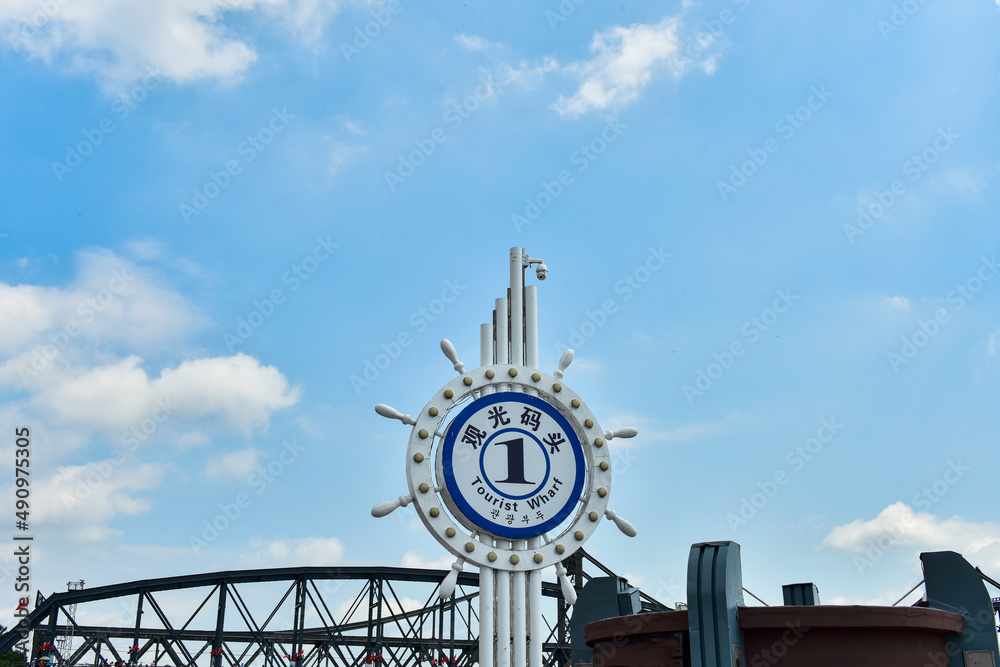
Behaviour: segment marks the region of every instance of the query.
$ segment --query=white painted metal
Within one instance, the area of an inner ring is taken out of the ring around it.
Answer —
[[[498,570],[496,574],[496,663],[497,667],[511,667],[511,573],[505,570]],[[500,541],[498,545],[505,545],[509,546],[510,542]],[[519,664],[514,667],[521,667]]]
[[[564,377],[564,373],[566,369],[572,362],[574,358],[574,351],[571,349],[566,349],[562,354],[560,358],[558,367],[556,371],[554,371],[553,376],[558,379],[562,379]]]
[[[533,285],[529,285],[524,287],[525,329],[525,366],[532,368],[539,368],[538,351],[538,321],[537,298],[537,288]]]
[[[401,496],[396,500],[383,502],[374,506],[371,511],[372,516],[379,518],[386,516],[400,507],[404,507],[414,500],[412,496]]]
[[[629,522],[620,516],[614,511],[610,509],[605,509],[605,515],[609,520],[613,521],[620,530],[628,537],[635,537],[637,534],[637,529]]]
[[[493,325],[491,324],[481,324],[480,329],[480,343],[481,347],[480,354],[480,366],[483,367],[494,364],[493,353]]]
[[[496,299],[496,316],[495,329],[496,345],[495,350],[496,364],[501,365],[510,364],[508,338],[509,332],[508,301],[504,298]]]
[[[559,382],[552,376],[531,368],[497,364],[456,376],[438,390],[416,416],[417,424],[412,427],[406,459],[407,481],[420,519],[431,533],[454,555],[477,565],[510,571],[527,571],[544,568],[575,553],[603,521],[610,493],[599,494],[601,487],[610,492],[613,473],[609,448],[604,442],[597,443],[604,431],[589,408],[571,388]],[[498,391],[535,389],[539,398],[557,407],[581,436],[587,472],[585,485],[580,497],[579,511],[566,528],[536,550],[542,557],[542,563],[534,563],[531,553],[506,547],[508,541],[502,538],[493,550],[497,557],[495,561],[488,560],[490,537],[463,515],[441,512],[436,516],[430,516],[430,511],[448,501],[437,493],[439,482],[443,478],[441,457],[434,456],[432,465],[428,465],[433,453],[440,452],[439,439],[434,434],[441,430],[448,412],[490,386]],[[465,545],[471,541],[474,546],[473,552],[466,552]],[[454,537],[447,537],[448,527],[455,530]],[[513,564],[509,558],[518,555],[518,562]],[[575,532],[583,533],[582,539],[576,539]],[[518,371],[514,377],[508,373],[511,369]],[[471,384],[465,384],[466,378],[471,378]],[[420,491],[424,484],[429,491]],[[536,373],[540,380],[532,379]],[[606,470],[600,466],[606,462]]]
[[[524,285],[524,269],[542,260],[531,260],[521,247],[510,248],[510,299],[497,298],[493,324],[480,325],[480,368],[467,372],[452,342],[442,339],[441,348],[459,375],[438,391],[415,418],[382,403],[375,407],[378,414],[412,426],[407,455],[406,472],[410,494],[375,506],[371,514],[380,517],[413,503],[423,524],[457,558],[439,590],[442,599],[453,595],[459,573],[468,561],[480,568],[480,667],[541,667],[545,631],[541,613],[541,569],[554,564],[566,603],[575,604],[576,593],[561,562],[581,548],[604,517],[614,522],[625,535],[635,536],[635,527],[607,507],[612,478],[610,452],[603,439],[634,437],[638,430],[631,428],[604,431],[582,399],[560,382],[575,353],[567,349],[560,357],[558,369],[551,375],[539,372],[537,288]],[[500,391],[522,392],[538,397],[559,410],[579,436],[586,465],[585,483],[575,515],[555,538],[539,536],[513,542],[492,536],[459,511],[443,482],[441,443],[450,412],[474,398]]]
[[[375,409],[376,413],[384,417],[392,419],[396,419],[407,425],[415,425],[417,421],[408,414],[404,414],[392,407],[385,404],[376,404]]]
[[[533,570],[527,573],[528,581],[528,604],[527,608],[528,628],[528,667],[542,667],[543,645],[545,632],[543,626],[542,609],[541,576],[541,570]],[[528,550],[537,549],[540,545],[543,538],[537,537],[528,541]]]
[[[523,248],[513,246],[510,250],[510,345],[510,362],[515,365],[524,365],[524,333],[523,310],[523,278],[524,269],[522,264]]]
[[[453,594],[457,584],[457,580],[459,573],[463,570],[465,561],[461,556],[451,565],[451,569],[446,577],[442,582],[439,588],[439,599],[444,600],[450,598]]]
[[[497,638],[496,655],[497,667],[511,667],[511,574],[505,569],[496,571],[496,634]],[[508,300],[504,298],[496,299],[495,344],[495,356],[498,365],[510,363],[509,352],[509,319]],[[511,542],[501,539],[496,546],[511,548]]]
[[[479,570],[480,581],[479,590],[479,637],[479,667],[496,667],[495,653],[496,639],[496,627],[495,623],[496,605],[496,585],[497,573],[495,569],[480,565]],[[495,361],[493,357],[495,341],[493,323],[480,325],[480,367],[493,365]],[[485,537],[484,541],[487,547],[492,547],[496,544],[493,539]],[[482,394],[492,393],[492,387],[483,387]]]
[[[556,564],[557,579],[558,578],[565,601],[570,605],[575,604],[577,597],[575,589],[569,579],[565,568],[561,562]]]
[[[480,613],[479,618],[479,630],[480,634],[479,651],[479,667],[495,667],[494,649],[496,641],[495,632],[495,591],[496,571],[491,568],[480,567],[479,602]]]
[[[542,667],[544,633],[541,603],[541,570],[530,570],[527,575],[527,591],[528,601],[527,605],[528,637],[528,667]],[[537,288],[533,284],[524,287],[525,333],[525,365],[530,368],[539,368],[538,347],[538,317]],[[542,537],[535,537],[527,541],[528,552],[536,550],[542,545]],[[533,389],[530,393],[538,395]]]
[[[455,370],[459,373],[464,373],[464,364],[460,361],[455,346],[447,339],[442,339],[440,345],[443,352],[452,363]]]
[[[513,662],[515,666],[527,664],[527,620],[526,585],[526,575],[524,571],[512,573],[512,599],[511,604],[513,656]],[[515,547],[522,547],[524,541],[515,543]]]
[[[480,331],[480,343],[481,347],[480,360],[480,366],[483,367],[494,364],[493,353],[494,355],[494,328],[491,322],[490,324],[481,324]],[[481,395],[493,393],[493,387],[483,387],[481,391]]]

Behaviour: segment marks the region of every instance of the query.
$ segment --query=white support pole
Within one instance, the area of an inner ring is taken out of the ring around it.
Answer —
[[[543,651],[543,644],[545,633],[543,626],[541,582],[541,571],[536,569],[529,572],[528,577],[528,621],[529,625],[528,632],[529,638],[527,667],[542,667]],[[530,539],[528,546],[537,548],[541,543],[541,537]]]
[[[542,667],[542,649],[545,633],[543,626],[541,602],[541,571],[513,572],[483,567],[480,571],[480,667]],[[524,287],[524,250],[515,246],[510,251],[510,289],[508,299],[497,299],[493,325],[481,324],[480,335],[481,349],[480,366],[495,364],[523,365],[538,368],[537,294],[535,286]],[[499,539],[495,544],[500,547],[524,549],[528,547],[537,548],[543,543],[541,536],[526,541],[511,542]],[[491,391],[502,391],[502,385],[496,385]]]
[[[513,572],[512,581],[513,590],[511,615],[512,619],[513,651],[513,665],[518,666],[527,665],[527,615],[528,611],[526,601],[526,575],[524,571]],[[515,542],[515,548],[523,548],[523,542]]]
[[[480,333],[481,350],[480,361],[480,366],[486,366],[494,364],[493,356],[494,352],[494,333],[492,323],[488,324],[481,324]],[[483,394],[492,393],[489,387],[485,387],[482,391]]]
[[[509,356],[511,365],[525,365],[524,293],[523,248],[513,247],[510,252],[509,334],[510,344]],[[527,664],[527,603],[526,574],[522,571],[511,574],[512,591],[511,608],[512,630],[512,664],[517,667]],[[521,550],[527,545],[524,541],[512,541],[512,547]]]
[[[496,600],[495,604],[496,610],[496,667],[511,667],[511,602],[510,573],[504,570],[496,570]],[[501,541],[501,546],[509,547],[509,542]]]
[[[511,578],[510,573],[504,570],[496,570],[495,598],[496,620],[496,667],[511,667]],[[495,363],[500,364],[510,363],[509,352],[509,327],[508,301],[504,298],[496,299],[495,338]],[[510,548],[510,542],[501,540],[499,546]]]
[[[535,285],[529,285],[524,288],[525,332],[525,365],[530,368],[539,368],[538,349],[538,321],[537,298],[537,289]]]
[[[543,647],[545,632],[543,626],[541,584],[541,570],[531,570],[527,576],[527,588],[528,652],[527,667],[542,667]],[[525,365],[531,368],[539,368],[537,289],[533,284],[524,287],[525,335]],[[528,548],[538,548],[542,543],[542,537],[528,539]]]
[[[479,659],[479,667],[495,667],[494,651],[495,631],[494,617],[495,609],[495,586],[496,572],[493,568],[480,567],[480,584],[479,588],[480,602],[480,611],[479,622],[480,626]]]
[[[496,359],[495,364],[505,364],[510,363],[508,340],[508,327],[509,323],[508,314],[508,303],[506,298],[496,299]]]
[[[495,608],[496,598],[495,594],[496,572],[493,568],[479,567],[480,580],[479,585],[479,663],[480,667],[497,667],[494,656],[495,646]],[[480,366],[486,366],[494,364],[494,331],[493,324],[481,324],[480,335],[481,348],[480,361]],[[494,545],[493,540],[485,540],[488,545]],[[486,388],[483,393],[488,393]]]
[[[524,365],[524,331],[523,308],[523,284],[524,280],[522,262],[523,248],[513,246],[510,250],[510,361],[511,365]]]

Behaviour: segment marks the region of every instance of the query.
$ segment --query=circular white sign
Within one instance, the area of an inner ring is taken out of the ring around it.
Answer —
[[[499,538],[521,540],[539,536],[561,524],[577,508],[585,481],[587,466],[581,441],[569,422],[554,406],[538,397],[522,393],[502,392],[484,396],[471,403],[449,425],[441,449],[440,470],[445,483],[445,496],[456,515],[464,517],[476,527]]]

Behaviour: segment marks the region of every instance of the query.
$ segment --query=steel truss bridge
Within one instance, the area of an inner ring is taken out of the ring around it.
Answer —
[[[298,567],[234,571],[152,579],[36,596],[36,605],[23,624],[0,637],[0,656],[22,641],[22,633],[31,633],[30,664],[35,665],[118,667],[142,665],[188,667],[316,667],[442,665],[467,666],[478,665],[478,573],[461,573],[453,598],[439,601],[438,588],[448,571],[387,567]],[[548,634],[544,642],[545,667],[569,665],[569,612],[558,584],[543,582],[544,616]],[[613,573],[583,551],[565,562],[578,588],[592,577],[584,571],[584,562],[613,577]],[[666,607],[643,593],[643,608],[652,610]]]

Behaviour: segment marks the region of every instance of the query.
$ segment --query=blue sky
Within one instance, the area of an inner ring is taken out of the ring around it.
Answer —
[[[640,436],[617,444],[611,506],[640,529],[633,541],[605,525],[587,545],[595,556],[668,603],[682,599],[688,546],[728,538],[742,543],[746,587],[775,604],[783,583],[815,581],[825,602],[890,604],[919,580],[919,551],[951,549],[1000,577],[1000,526],[993,517],[1000,365],[998,142],[1000,8],[992,2],[777,4],[748,0],[669,3],[543,2],[521,7],[305,0],[165,0],[154,7],[97,0],[17,1],[0,5],[0,182],[4,205],[0,221],[0,422],[10,455],[4,495],[13,509],[13,429],[31,429],[33,588],[48,594],[79,578],[93,585],[193,572],[300,564],[442,565],[450,560],[410,511],[375,520],[369,507],[403,493],[406,429],[373,413],[376,402],[414,413],[454,374],[437,344],[447,336],[471,367],[478,359],[478,328],[507,286],[507,249],[521,245],[551,269],[539,287],[541,364],[550,373],[567,344],[578,351],[566,378],[608,428],[637,426]],[[236,503],[240,512],[217,535],[205,527]]]

